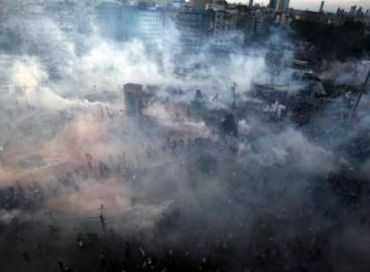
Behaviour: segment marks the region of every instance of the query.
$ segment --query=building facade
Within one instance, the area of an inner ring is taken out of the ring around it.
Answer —
[[[121,27],[122,23],[122,4],[116,1],[102,1],[95,9],[95,21],[100,31],[101,35],[105,38],[116,40],[121,40],[123,36]]]
[[[281,12],[284,11],[285,11],[290,8],[289,7],[290,0],[276,0],[275,12],[276,11]]]
[[[276,4],[277,0],[270,0],[269,3],[268,7],[275,10],[276,6]]]
[[[195,49],[201,47],[203,43],[205,38],[211,30],[211,24],[209,20],[210,16],[208,12],[204,11],[196,10],[184,10],[177,13],[175,17],[175,23],[177,28],[180,32],[180,38],[185,48],[189,49],[191,48]]]
[[[149,43],[163,38],[167,22],[167,14],[164,9],[135,5],[125,5],[120,2],[114,1],[106,1],[99,4],[96,8],[96,13],[95,20],[103,37],[121,41],[128,41],[137,38]]]

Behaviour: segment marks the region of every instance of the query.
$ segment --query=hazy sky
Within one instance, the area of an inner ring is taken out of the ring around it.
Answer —
[[[370,0],[325,0],[325,10],[330,11],[335,10],[339,7],[344,8],[348,10],[352,5],[362,6],[364,10],[369,9],[370,7]],[[290,6],[294,8],[303,9],[319,10],[321,0],[290,0]],[[266,5],[269,3],[269,0],[256,0],[253,2],[258,3],[262,3]],[[240,2],[249,2],[246,0],[240,0]]]

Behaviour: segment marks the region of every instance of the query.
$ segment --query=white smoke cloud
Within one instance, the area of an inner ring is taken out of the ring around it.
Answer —
[[[0,129],[0,190],[17,184],[26,188],[37,182],[44,194],[41,208],[83,217],[99,215],[97,210],[101,204],[117,219],[116,230],[123,233],[128,229],[152,228],[166,215],[180,210],[180,230],[171,230],[175,240],[193,231],[205,236],[227,228],[229,223],[237,221],[247,230],[251,229],[261,214],[297,213],[300,208],[311,204],[309,189],[318,177],[325,177],[337,167],[336,150],[326,149],[310,140],[297,128],[290,124],[270,124],[256,117],[241,112],[239,125],[240,139],[221,139],[217,132],[224,116],[216,110],[228,110],[232,99],[231,87],[236,86],[237,94],[250,93],[255,83],[271,83],[271,78],[280,84],[290,80],[291,70],[285,69],[294,57],[285,43],[279,69],[281,73],[272,75],[268,62],[269,47],[231,50],[229,54],[217,54],[205,50],[192,54],[182,54],[178,31],[172,28],[165,40],[155,42],[150,48],[140,40],[121,43],[104,40],[92,26],[92,32],[69,37],[51,18],[33,18],[25,20],[18,16],[11,16],[6,24],[7,31],[20,37],[20,43],[10,50],[3,46],[0,61],[2,95],[0,99],[1,120]],[[158,90],[140,121],[125,115],[122,85],[130,82],[157,86]],[[196,89],[201,89],[209,116],[203,118],[202,113],[188,111]],[[106,93],[115,94],[112,101],[90,102],[86,97],[101,96]],[[0,221],[9,223],[19,213],[0,212]],[[276,35],[267,43],[281,45],[281,39]],[[184,93],[178,96],[170,94],[172,89],[181,89]],[[176,72],[178,66],[188,71],[184,76]],[[366,163],[363,168],[364,175],[368,175]],[[210,121],[206,118],[215,118],[220,120]],[[218,96],[218,101],[209,101]]]

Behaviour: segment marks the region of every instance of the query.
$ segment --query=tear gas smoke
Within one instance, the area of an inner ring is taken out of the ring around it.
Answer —
[[[314,141],[291,122],[280,127],[266,122],[261,118],[248,114],[239,117],[239,139],[221,137],[212,122],[192,108],[195,89],[201,89],[206,111],[228,111],[233,103],[232,85],[236,86],[240,104],[255,100],[249,96],[255,84],[265,84],[291,82],[290,91],[302,83],[292,81],[292,70],[284,68],[291,65],[293,56],[290,46],[279,34],[275,34],[259,48],[238,49],[222,54],[213,53],[208,46],[196,54],[183,53],[178,31],[173,25],[167,37],[157,42],[150,48],[140,40],[121,43],[103,39],[94,25],[87,26],[88,32],[68,36],[52,17],[22,17],[22,9],[11,10],[12,16],[3,17],[0,54],[1,87],[0,108],[0,188],[10,204],[0,209],[0,224],[11,226],[17,234],[17,221],[37,222],[46,227],[52,219],[66,232],[60,234],[59,239],[75,235],[75,229],[90,229],[99,232],[99,223],[85,218],[99,216],[99,206],[103,203],[108,217],[113,215],[116,221],[105,224],[121,238],[139,234],[148,235],[140,241],[145,247],[162,249],[164,245],[177,250],[194,248],[190,258],[209,252],[216,243],[232,251],[231,263],[241,257],[243,250],[257,247],[254,237],[272,235],[262,241],[276,245],[279,250],[288,252],[292,263],[297,264],[299,258],[287,246],[294,237],[313,237],[312,227],[316,226],[318,234],[332,229],[335,220],[346,222],[348,227],[343,235],[329,235],[331,252],[334,256],[346,244],[351,243],[362,257],[369,253],[357,233],[358,224],[347,221],[346,215],[324,215],[320,208],[330,210],[322,201],[330,202],[336,210],[344,207],[322,181],[342,167],[340,161],[344,154],[339,151],[339,144],[323,145],[321,141]],[[126,114],[122,86],[132,82],[142,84],[149,89],[154,86],[155,92],[151,97],[140,121]],[[268,55],[278,46],[282,47],[280,61],[273,67],[268,64]],[[337,73],[336,82],[359,81],[339,68],[332,68]],[[23,1],[2,1],[2,12],[10,9]],[[368,179],[368,158],[360,163],[361,175]],[[324,187],[322,195],[327,200],[314,200],[313,191]],[[342,134],[341,144],[358,132]],[[343,262],[346,267],[357,267],[344,257]],[[179,58],[181,68],[188,71],[183,75],[177,72]],[[335,266],[335,257],[328,257],[329,266]],[[36,235],[42,241],[47,241],[46,234],[41,233]],[[268,224],[274,224],[275,231],[268,231]],[[218,125],[222,118],[215,113]],[[181,90],[181,95],[174,94],[174,90]],[[330,78],[329,71],[321,77]],[[51,219],[46,215],[48,211],[53,214]],[[360,229],[367,238],[368,231]],[[354,244],[345,239],[355,239]]]

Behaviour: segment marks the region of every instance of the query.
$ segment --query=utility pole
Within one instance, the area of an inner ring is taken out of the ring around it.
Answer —
[[[104,235],[105,235],[106,231],[106,221],[104,215],[104,206],[102,203],[100,206],[100,214],[99,218],[100,220],[100,224],[101,224]]]
[[[352,111],[352,117],[353,119],[356,115],[358,108],[359,104],[364,93],[366,89],[367,84],[370,78],[370,69],[369,71],[366,78],[364,83],[361,89],[359,94]]]

